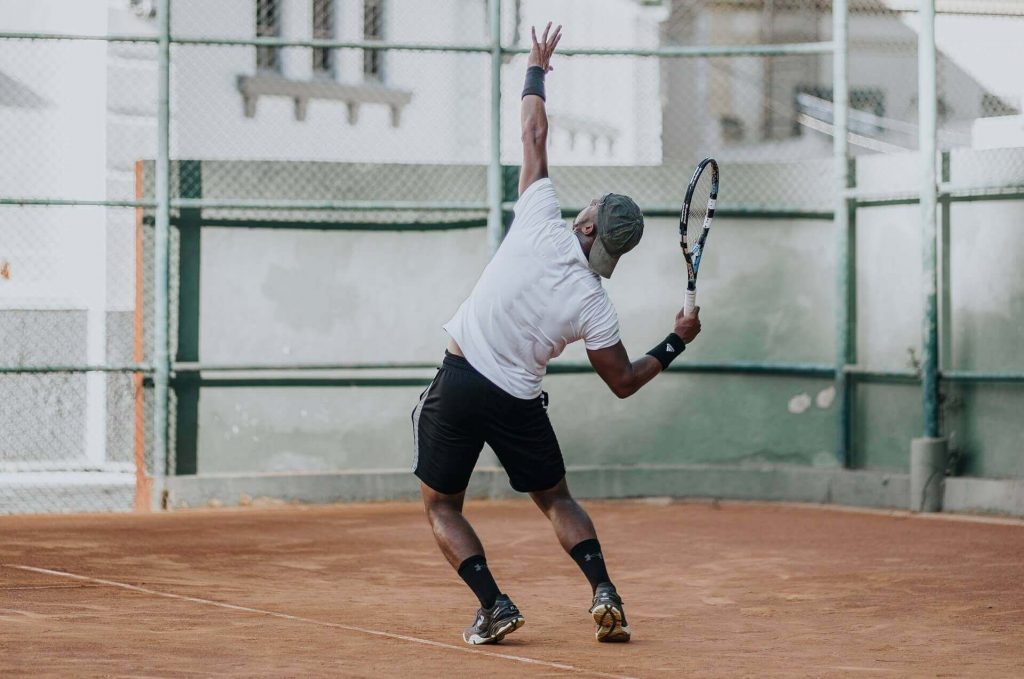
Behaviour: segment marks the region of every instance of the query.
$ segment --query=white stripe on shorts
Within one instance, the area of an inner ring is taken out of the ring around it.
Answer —
[[[413,461],[412,470],[415,471],[418,465],[419,451],[419,439],[418,432],[420,417],[424,404],[437,379],[436,375],[424,392],[418,404],[414,410],[412,418],[413,424]]]

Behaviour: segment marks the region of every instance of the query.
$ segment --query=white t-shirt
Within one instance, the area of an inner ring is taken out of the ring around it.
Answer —
[[[588,350],[610,347],[619,341],[618,317],[597,273],[591,269],[577,237],[563,220],[552,182],[545,178],[532,183],[519,199],[514,209],[514,220],[504,241],[482,274],[472,292],[443,329],[456,340],[469,363],[489,380],[513,396],[524,399],[536,398],[541,392],[541,383],[549,361],[561,354],[567,344],[583,339]]]

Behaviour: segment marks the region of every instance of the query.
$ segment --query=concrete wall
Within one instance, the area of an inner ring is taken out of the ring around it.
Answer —
[[[487,259],[482,231],[345,233],[208,228],[204,233],[201,312],[201,356],[204,363],[439,361],[445,337],[440,328],[471,288]],[[549,375],[545,384],[552,397],[551,416],[570,467],[629,468],[646,465],[726,465],[743,469],[790,468],[834,470],[835,409],[831,380],[817,378],[679,374],[664,375],[629,400],[618,401],[594,375]],[[700,283],[705,333],[688,351],[684,360],[739,360],[829,363],[834,357],[834,238],[829,222],[809,220],[747,220],[720,218],[715,224]],[[205,388],[200,403],[199,475],[364,473],[367,480],[385,470],[406,470],[411,462],[409,414],[422,387],[300,388]],[[954,205],[952,303],[953,368],[1017,369],[1024,281],[1004,269],[1024,248],[1012,226],[1021,219],[1024,202],[1005,201]],[[858,211],[858,355],[864,367],[907,370],[919,354],[920,248],[917,209],[897,206]],[[625,345],[636,356],[669,330],[684,287],[674,218],[651,218],[640,247],[624,259],[607,287],[619,310]],[[1018,386],[947,387],[946,424],[967,474],[1021,478],[1019,429],[1010,413],[1024,405]],[[855,396],[855,464],[880,478],[905,478],[910,439],[920,431],[920,389],[915,385],[863,384]],[[864,160],[858,182],[870,190],[883,183],[898,191],[915,159],[911,155]],[[966,182],[997,181],[990,168],[999,160],[1005,172],[1021,159],[1013,153],[998,159],[968,154],[955,160]],[[568,168],[553,174],[564,201],[578,201],[596,170]],[[992,246],[978,247],[972,215],[984,215]],[[627,172],[605,172],[605,182],[628,188],[640,179]],[[667,189],[648,179],[641,202],[657,200]],[[573,345],[559,361],[586,361],[582,348]],[[985,325],[960,320],[991,309]],[[972,166],[989,168],[987,177],[969,173]],[[480,465],[497,465],[486,451]]]
[[[209,228],[204,232],[201,313],[201,359],[206,363],[429,362],[440,360],[445,340],[441,327],[471,289],[488,258],[482,230],[429,233],[333,233]],[[552,376],[546,383],[552,397],[551,413],[570,463],[779,462],[832,466],[833,417],[831,383],[821,379],[671,374],[627,401],[618,401],[594,375]],[[722,219],[715,226],[700,288],[706,336],[687,351],[687,360],[750,360],[828,363],[833,355],[831,231],[827,222],[800,220],[764,222]],[[407,466],[410,456],[408,417],[420,388],[204,389],[201,404],[199,467],[201,472],[361,469]],[[637,356],[670,330],[684,285],[675,219],[649,219],[642,245],[623,260],[607,287],[619,311],[624,343]],[[573,345],[559,361],[586,361],[582,347]]]

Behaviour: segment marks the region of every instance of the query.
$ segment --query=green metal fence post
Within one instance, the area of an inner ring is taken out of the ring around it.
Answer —
[[[502,213],[503,217],[503,235],[507,232],[511,225],[514,215],[511,207],[518,199],[518,183],[521,170],[521,166],[517,165],[506,165],[502,167],[503,175],[503,187],[502,191],[503,203]]]
[[[837,364],[841,364],[842,378],[837,386],[837,395],[839,403],[839,417],[837,433],[837,445],[840,461],[847,469],[856,466],[853,426],[856,415],[855,401],[856,397],[856,385],[861,375],[850,370],[850,366],[857,364],[857,297],[856,274],[857,200],[851,197],[843,201],[846,215],[845,228],[840,223],[836,226],[844,231],[838,236],[840,243],[838,250],[843,251],[842,258],[837,254],[837,265],[839,281],[838,291]],[[849,157],[845,160],[847,186],[851,189],[856,186],[856,157]]]
[[[179,243],[177,337],[176,362],[199,362],[200,288],[202,212],[201,208],[180,208],[178,223]],[[200,385],[197,373],[176,374],[173,383],[176,398],[174,475],[197,474],[197,456]],[[202,199],[202,173],[201,160],[182,160],[178,162],[179,192],[183,199]]]
[[[941,378],[942,371],[952,367],[952,316],[950,278],[951,272],[950,242],[951,236],[951,196],[946,192],[939,197],[940,217],[940,243],[938,280],[940,287],[939,327],[940,331],[938,366]],[[941,185],[947,185],[951,180],[950,152],[944,150],[941,154]]]
[[[852,424],[851,409],[851,390],[845,369],[852,356],[852,318],[851,291],[853,284],[850,265],[851,257],[851,240],[849,206],[847,191],[850,185],[850,166],[848,162],[848,71],[847,66],[848,30],[847,0],[835,0],[833,8],[833,144],[835,205],[833,218],[835,227],[837,284],[835,385],[838,411],[836,454],[842,466],[851,466],[850,444]]]
[[[170,372],[169,341],[169,201],[170,197],[169,140],[170,0],[159,0],[157,9],[159,20],[158,63],[157,149],[155,191],[157,201],[154,252],[154,391],[153,486],[152,501],[154,509],[158,510],[166,507],[166,478],[168,455],[169,376]]]
[[[501,71],[503,54],[501,41],[501,0],[490,0],[491,58],[491,79],[490,155],[488,170],[488,225],[487,230],[489,250],[492,255],[500,245],[504,234],[502,212],[501,124]]]
[[[922,364],[921,370],[923,425],[922,437],[911,440],[910,461],[910,489],[909,506],[912,511],[932,512],[941,510],[944,494],[944,475],[948,459],[947,441],[940,436],[939,403],[938,341],[937,210],[938,183],[936,169],[937,133],[937,109],[935,19],[935,0],[920,0],[918,44],[918,75],[919,149],[921,172],[920,205],[923,283]]]
[[[935,0],[920,0],[919,62],[918,66],[919,138],[921,173],[920,205],[921,211],[924,300],[922,340],[923,436],[931,438],[939,437],[938,398],[938,344],[937,281],[937,182],[936,169],[937,123],[936,51],[934,30],[935,16]]]

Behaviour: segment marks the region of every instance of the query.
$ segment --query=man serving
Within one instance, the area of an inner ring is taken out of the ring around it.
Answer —
[[[644,225],[642,212],[631,198],[610,192],[591,202],[567,229],[548,173],[546,147],[545,76],[562,32],[548,24],[539,42],[534,28],[521,107],[523,160],[514,218],[507,236],[468,297],[444,328],[450,337],[442,366],[413,411],[414,472],[420,480],[427,516],[441,551],[478,598],[481,606],[472,625],[463,634],[469,644],[496,643],[526,622],[521,612],[496,583],[477,535],[462,513],[466,488],[484,442],[491,445],[516,491],[528,493],[551,522],[561,544],[580,567],[593,589],[590,613],[596,625],[595,636],[600,642],[629,641],[631,633],[620,597],[609,576],[592,521],[568,490],[562,453],[547,414],[547,396],[540,388],[549,361],[561,354],[568,344],[583,339],[592,367],[618,397],[627,398],[665,369],[701,331],[697,308],[689,317],[677,313],[672,332],[642,358],[631,362],[620,339],[617,314],[600,280],[611,276],[619,258],[640,243]]]

